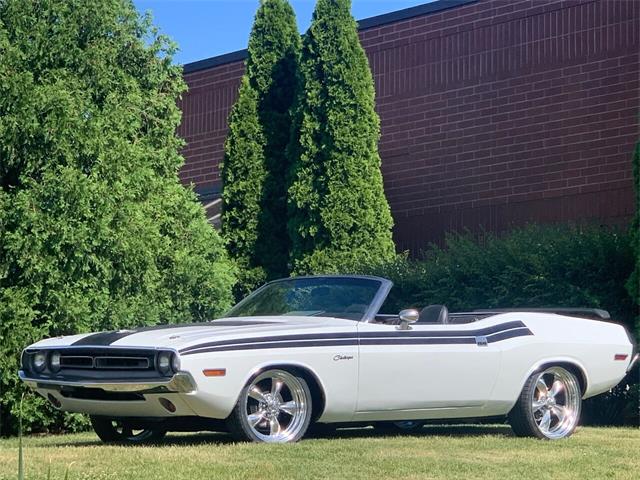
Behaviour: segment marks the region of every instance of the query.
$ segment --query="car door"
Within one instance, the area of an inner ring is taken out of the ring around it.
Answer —
[[[426,324],[416,323],[406,330],[401,330],[395,325],[361,322],[358,327],[359,345],[359,371],[357,412],[369,412],[399,410],[444,409],[472,407],[481,407],[489,399],[499,371],[501,357],[500,344],[487,341],[482,334],[496,328],[486,321],[462,325],[448,324]]]

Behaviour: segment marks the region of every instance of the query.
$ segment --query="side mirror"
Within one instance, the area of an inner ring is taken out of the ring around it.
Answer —
[[[409,325],[418,321],[420,316],[419,312],[415,309],[406,309],[399,312],[400,323],[396,329],[403,330],[408,330],[412,328]]]

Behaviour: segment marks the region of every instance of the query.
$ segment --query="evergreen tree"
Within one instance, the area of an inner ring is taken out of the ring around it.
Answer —
[[[295,95],[296,71],[300,46],[300,38],[293,9],[286,0],[262,0],[256,15],[249,42],[246,76],[248,85],[242,84],[237,102],[244,105],[235,109],[230,119],[230,137],[226,144],[223,171],[223,232],[230,254],[249,270],[240,285],[243,294],[265,280],[286,276],[288,272],[289,241],[286,228],[287,216],[285,175],[288,169],[287,157],[285,153],[291,128],[290,109]],[[229,181],[239,181],[243,173],[248,175],[240,185],[230,185]],[[249,167],[249,161],[263,165]],[[256,101],[255,110],[248,104]],[[255,100],[242,98],[255,96]],[[257,134],[259,125],[261,134]]]
[[[236,297],[241,298],[267,279],[265,269],[255,262],[258,237],[258,229],[262,206],[262,199],[266,170],[264,158],[265,140],[257,109],[257,92],[249,83],[248,77],[244,76],[241,81],[238,98],[229,117],[229,130],[225,145],[225,156],[221,171],[222,175],[223,189],[222,235],[226,240],[226,248],[238,263],[239,282],[236,286]]]
[[[225,311],[232,301],[233,266],[227,258],[220,238],[209,224],[193,192],[180,186],[177,173],[183,162],[179,152],[183,142],[174,134],[181,118],[176,102],[185,88],[180,67],[172,65],[173,45],[153,29],[149,18],[140,18],[130,0],[3,0],[0,4],[0,430],[5,434],[12,430],[21,389],[16,373],[22,348],[41,337],[152,324],[208,319]],[[24,408],[25,426],[40,430],[56,422],[59,429],[63,424],[60,414],[54,415],[43,400],[30,397]]]
[[[310,28],[303,41],[300,65],[300,83],[295,112],[295,121],[289,153],[292,164],[289,193],[289,231],[292,241],[293,268],[295,273],[348,271],[392,258],[395,252],[391,234],[392,218],[384,193],[377,145],[379,138],[379,120],[374,108],[374,86],[366,55],[359,42],[356,23],[350,14],[350,0],[318,0]]]

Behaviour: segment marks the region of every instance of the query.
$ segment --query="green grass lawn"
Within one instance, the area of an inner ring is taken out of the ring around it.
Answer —
[[[552,442],[512,437],[508,426],[426,426],[419,435],[385,436],[370,429],[338,431],[335,435],[305,440],[291,445],[235,444],[224,434],[170,434],[164,443],[158,446],[128,447],[103,445],[91,433],[60,436],[25,437],[26,479],[45,479],[51,461],[52,479],[63,479],[67,465],[72,463],[69,480],[144,479],[164,480],[195,479],[279,479],[429,479],[433,478],[458,479],[569,479],[640,478],[640,430],[632,428],[582,428],[570,439]],[[18,439],[0,439],[0,479],[17,479]]]

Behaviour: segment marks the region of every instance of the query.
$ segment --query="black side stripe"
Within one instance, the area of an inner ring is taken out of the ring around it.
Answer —
[[[522,321],[515,321],[474,330],[452,330],[422,331],[410,330],[406,331],[374,332],[364,332],[360,333],[360,338],[372,338],[389,337],[393,338],[400,337],[464,337],[487,336],[495,333],[512,329],[527,327]]]
[[[265,342],[315,340],[326,340],[346,338],[353,338],[356,334],[353,332],[335,332],[337,333],[315,334],[296,334],[276,336],[247,338],[221,341],[215,341],[184,348],[179,353],[183,353],[198,349],[230,345],[235,345],[247,343]]]
[[[352,346],[358,344],[357,338],[351,338],[349,339],[327,340],[293,341],[287,342],[268,342],[249,344],[241,344],[216,347],[195,351],[191,351],[181,354],[184,355],[189,355],[210,352],[238,351],[247,350],[267,349],[288,348],[313,347],[336,346]]]
[[[185,355],[213,352],[238,351],[264,349],[340,346],[352,346],[360,344],[364,346],[381,345],[438,345],[461,344],[476,344],[476,337],[421,337],[371,338],[359,338],[355,337],[343,339],[332,339],[318,340],[310,339],[306,341],[259,342],[242,344],[238,343],[230,345],[218,346],[183,352],[180,354]],[[493,334],[486,337],[488,343],[493,343],[513,338],[534,335],[528,328],[518,328]]]
[[[534,334],[527,328],[520,328],[511,330],[494,334],[487,337],[488,342],[491,343],[509,339],[512,338],[524,336],[533,336]]]
[[[526,327],[521,321],[515,321],[474,330],[407,331],[375,332],[363,332],[359,334],[359,338],[363,339],[368,338],[390,338],[395,339],[407,337],[413,338],[454,337],[466,337],[487,336],[491,334],[516,328]],[[248,344],[285,341],[322,340],[358,337],[354,332],[335,332],[337,333],[317,334],[299,334],[275,336],[263,338],[250,338],[209,342],[184,348],[179,352],[185,354],[192,351],[232,345]]]

